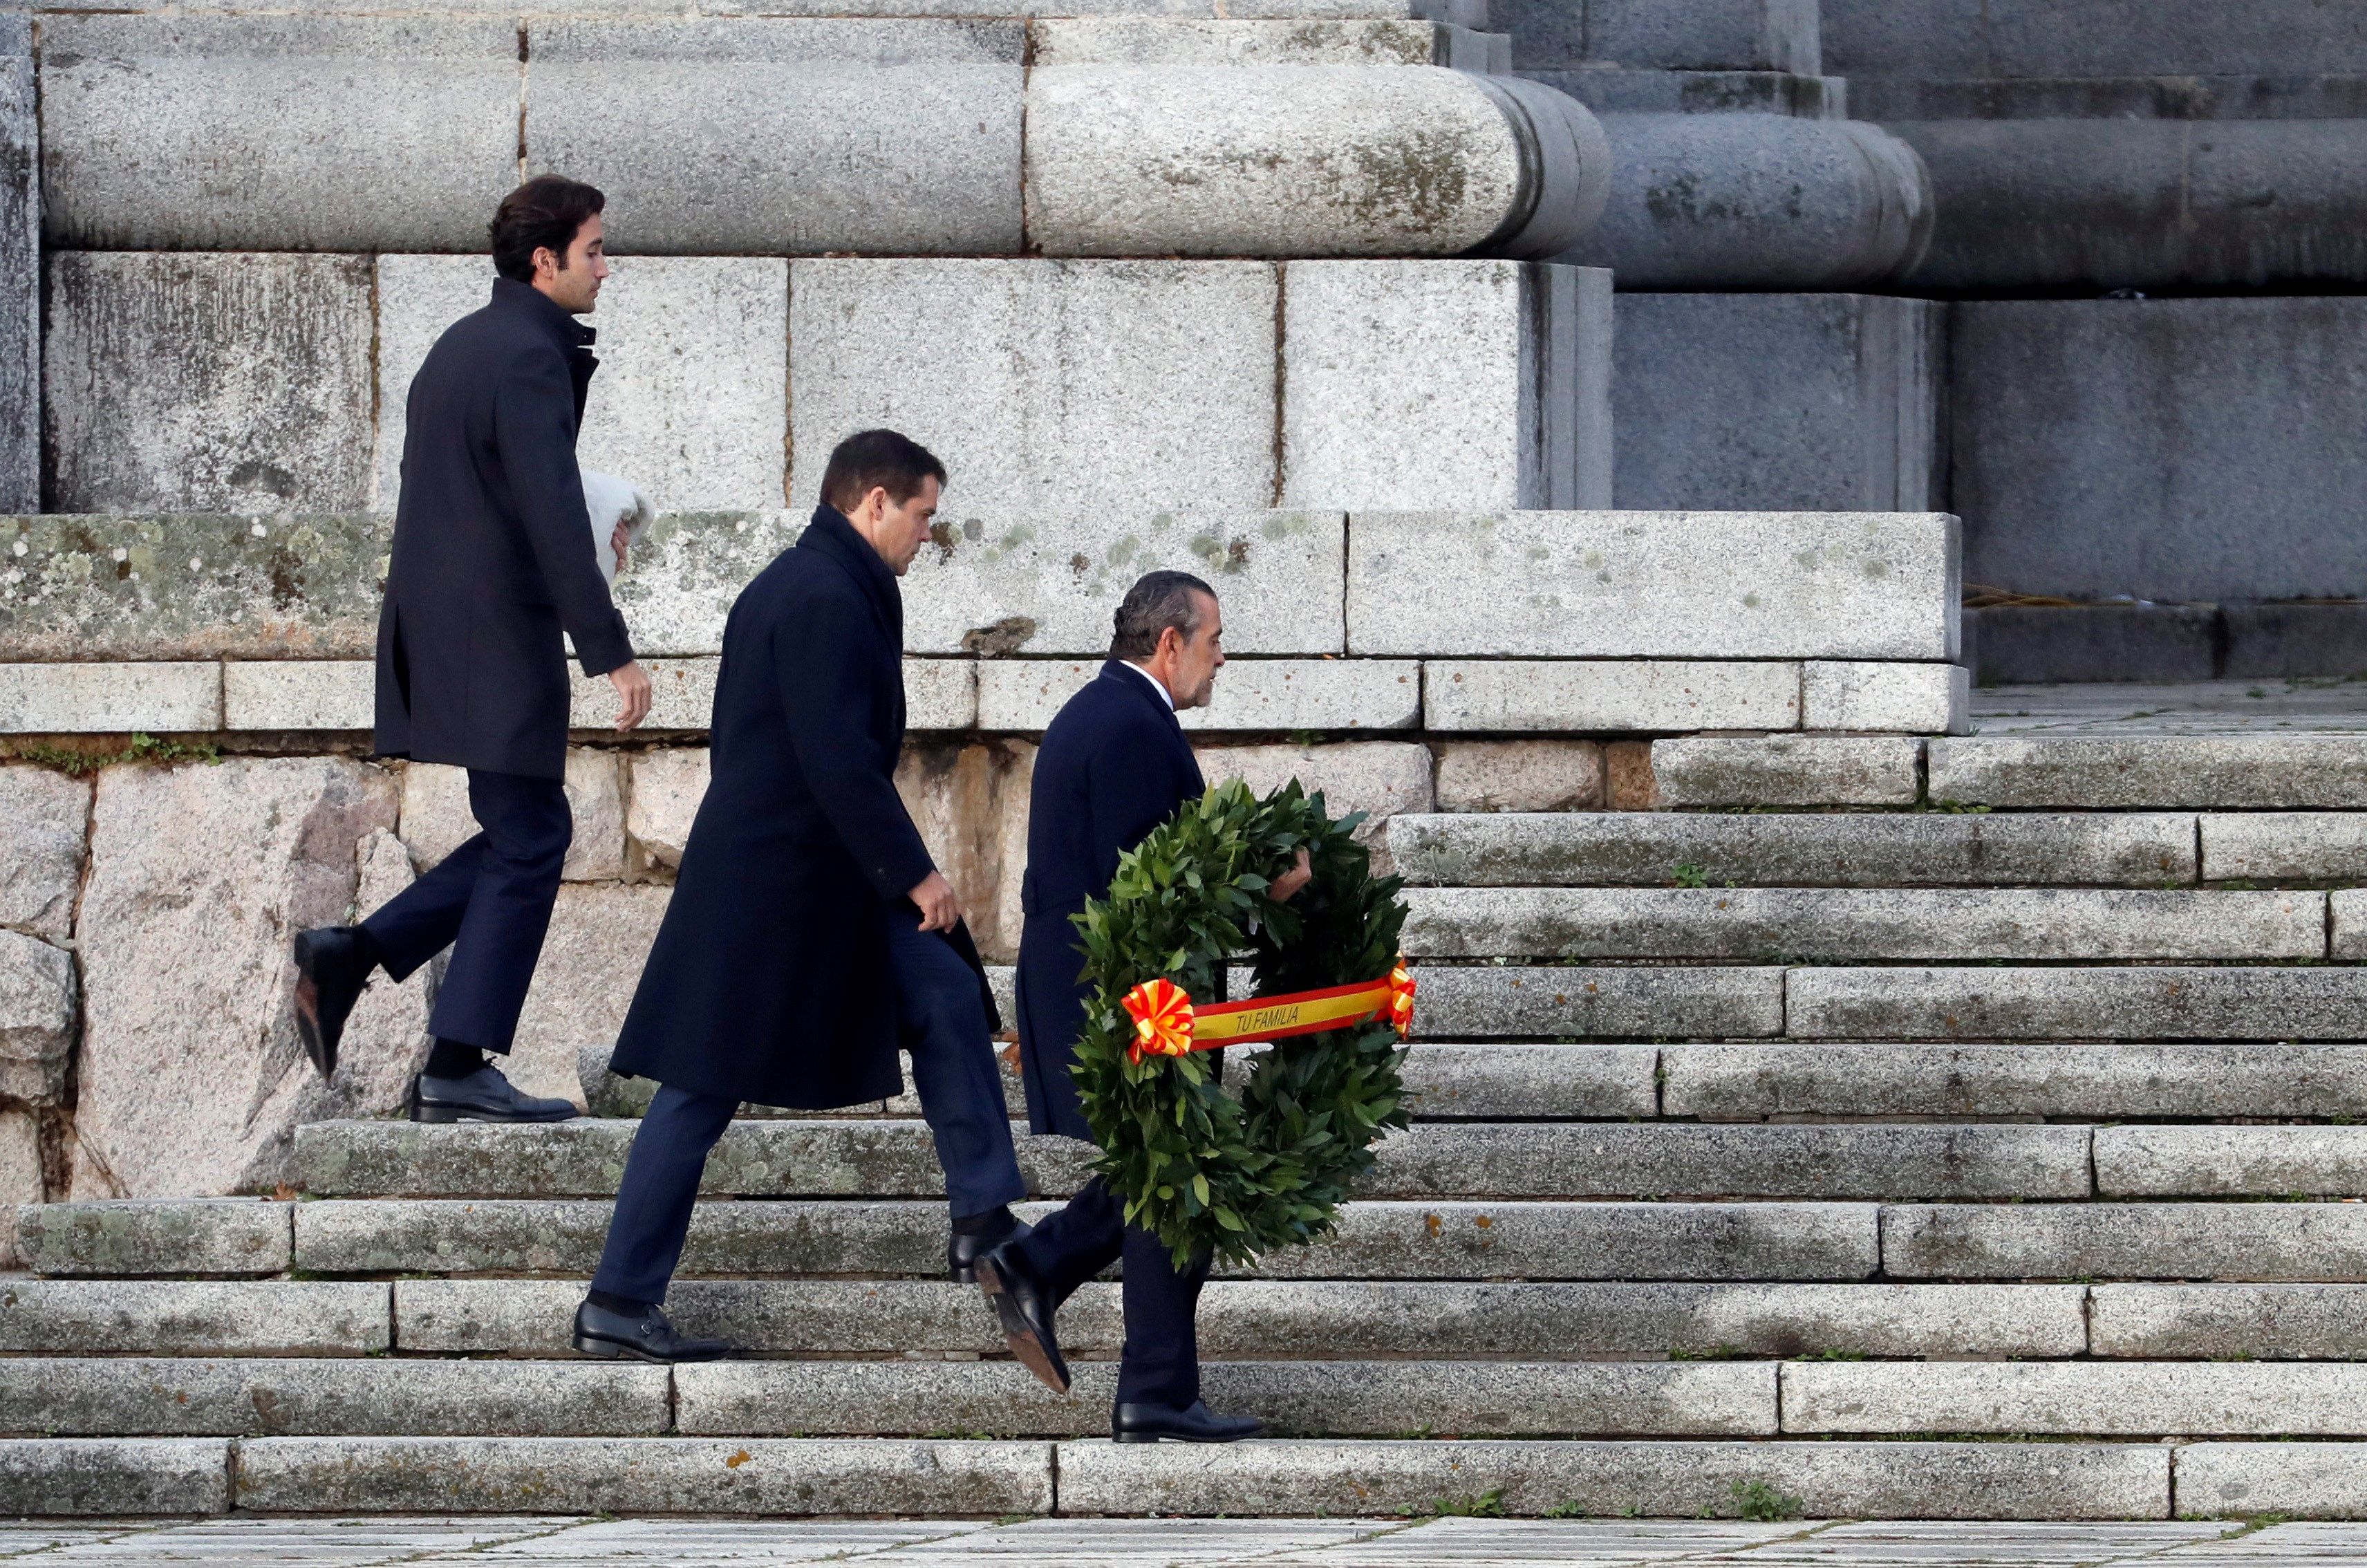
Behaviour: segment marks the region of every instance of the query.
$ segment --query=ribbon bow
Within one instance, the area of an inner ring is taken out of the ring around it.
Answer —
[[[1411,1026],[1417,984],[1400,954],[1387,978],[1390,994],[1388,1012],[1389,1020],[1401,1040],[1409,1036]]]
[[[1188,992],[1161,976],[1136,985],[1121,998],[1123,1007],[1135,1020],[1136,1040],[1129,1049],[1129,1060],[1138,1062],[1147,1055],[1181,1056],[1194,1050],[1194,1007]]]

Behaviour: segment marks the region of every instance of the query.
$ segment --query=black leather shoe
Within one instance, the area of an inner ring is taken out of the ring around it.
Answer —
[[[679,1335],[660,1306],[651,1305],[637,1317],[598,1307],[587,1301],[580,1305],[575,1316],[572,1343],[576,1350],[606,1359],[625,1357],[662,1364],[715,1360],[737,1354],[741,1347],[727,1339],[694,1338]]]
[[[415,1122],[451,1123],[464,1120],[495,1122],[557,1122],[573,1119],[578,1114],[572,1102],[562,1098],[534,1096],[521,1093],[494,1067],[488,1065],[459,1078],[440,1078],[423,1074],[413,1085],[409,1118]]]
[[[1264,1431],[1262,1422],[1252,1417],[1218,1415],[1209,1411],[1203,1402],[1196,1401],[1187,1409],[1181,1410],[1148,1403],[1118,1403],[1113,1408],[1112,1440],[1120,1443],[1140,1443],[1171,1440],[1202,1443],[1228,1443],[1255,1437]]]
[[[307,1055],[323,1079],[334,1073],[342,1033],[354,1005],[368,983],[376,960],[359,926],[335,926],[301,931],[293,941],[293,957],[299,972],[293,1005],[300,1035]]]
[[[1066,1395],[1070,1390],[1070,1377],[1054,1330],[1055,1302],[1021,1252],[1014,1235],[978,1256],[975,1265],[977,1278],[997,1312],[1009,1347],[1015,1357],[1053,1391]]]
[[[1032,1229],[1027,1223],[1014,1220],[1012,1228],[990,1237],[953,1233],[948,1241],[946,1257],[949,1275],[953,1282],[965,1285],[976,1283],[975,1266],[980,1256],[1004,1242],[1026,1236]]]

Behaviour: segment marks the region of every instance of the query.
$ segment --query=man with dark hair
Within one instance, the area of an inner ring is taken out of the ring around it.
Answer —
[[[1099,675],[1061,709],[1046,733],[1034,767],[1016,997],[1025,1087],[1033,1131],[1091,1140],[1070,1072],[1090,989],[1081,979],[1077,934],[1069,918],[1107,891],[1121,855],[1204,790],[1203,777],[1176,713],[1208,702],[1216,672],[1223,666],[1221,612],[1213,589],[1189,574],[1161,570],[1138,580],[1116,609],[1110,657]],[[1214,1415],[1201,1401],[1194,1317],[1208,1259],[1180,1271],[1157,1234],[1126,1221],[1123,1200],[1097,1176],[1066,1207],[981,1256],[977,1270],[1014,1355],[1057,1392],[1068,1392],[1070,1379],[1052,1325],[1057,1306],[1082,1283],[1122,1256],[1125,1338],[1111,1425],[1116,1441],[1232,1441],[1259,1432],[1255,1419]],[[1293,897],[1309,878],[1303,852],[1299,866],[1275,881],[1276,897]]]
[[[508,1053],[554,903],[572,824],[562,786],[571,696],[562,632],[587,676],[608,676],[621,700],[616,729],[631,731],[648,715],[651,692],[601,574],[574,448],[593,371],[595,334],[573,318],[592,312],[606,275],[601,192],[584,184],[544,175],[505,197],[490,229],[498,276],[489,304],[447,329],[409,386],[400,499],[377,644],[376,754],[465,767],[478,834],[360,925],[304,931],[294,941],[298,1030],[321,1074],[333,1074],[342,1030],[357,997],[377,968],[399,981],[451,948],[429,1025],[436,1041],[412,1096],[414,1120],[549,1121],[573,1116],[571,1101],[520,1094],[485,1056]]]
[[[685,847],[674,892],[612,1060],[613,1070],[660,1083],[628,1158],[602,1260],[575,1323],[574,1345],[592,1354],[665,1362],[717,1358],[730,1346],[678,1335],[661,1306],[682,1249],[706,1158],[742,1102],[824,1110],[900,1094],[899,1043],[912,1053],[913,1080],[944,1169],[953,1221],[947,1267],[963,1281],[981,1251],[1021,1229],[1007,1206],[1024,1195],[991,1036],[1000,1022],[953,889],[934,866],[892,783],[904,730],[900,578],[929,535],[946,469],[921,446],[889,430],[852,436],[831,455],[811,526],[742,591],[727,623],[712,724],[710,784]]]

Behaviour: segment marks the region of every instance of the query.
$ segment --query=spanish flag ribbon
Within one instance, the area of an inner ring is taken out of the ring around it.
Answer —
[[[1244,1002],[1197,1007],[1184,990],[1162,976],[1142,983],[1120,998],[1123,1008],[1134,1019],[1136,1039],[1129,1049],[1129,1059],[1138,1062],[1150,1055],[1174,1056],[1245,1040],[1269,1040],[1350,1027],[1384,1016],[1402,1039],[1410,1032],[1416,983],[1400,957],[1385,978],[1375,981],[1257,998]]]

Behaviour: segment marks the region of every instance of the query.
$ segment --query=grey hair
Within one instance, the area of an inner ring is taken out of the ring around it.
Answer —
[[[1145,574],[1128,589],[1115,614],[1110,657],[1138,661],[1150,657],[1156,652],[1162,631],[1172,627],[1187,641],[1195,634],[1203,618],[1197,594],[1215,600],[1215,591],[1202,579],[1183,571],[1161,570]]]

